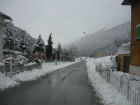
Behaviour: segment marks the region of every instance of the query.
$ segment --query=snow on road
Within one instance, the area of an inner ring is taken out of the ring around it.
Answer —
[[[125,96],[124,96],[120,93],[118,93],[116,89],[110,84],[108,83],[103,79],[101,77],[97,71],[96,73],[95,66],[97,65],[94,65],[98,62],[101,62],[103,59],[103,62],[108,61],[109,61],[109,57],[105,57],[107,58],[100,58],[102,59],[97,58],[96,60],[94,59],[88,59],[86,62],[87,66],[88,74],[89,79],[92,85],[95,89],[100,97],[101,97],[104,104],[107,105],[132,105],[131,102],[128,101]]]
[[[2,73],[0,73],[0,90],[3,90],[10,87],[13,87],[20,84],[20,82],[29,81],[34,80],[41,77],[42,76],[46,75],[46,74],[59,69],[66,67],[75,63],[78,62],[78,61],[74,62],[66,62],[62,64],[56,65],[55,66],[55,62],[53,63],[44,63],[42,64],[42,68],[40,69],[34,69],[30,71],[27,71],[21,72],[18,74],[17,74],[10,78],[11,77],[6,76]]]

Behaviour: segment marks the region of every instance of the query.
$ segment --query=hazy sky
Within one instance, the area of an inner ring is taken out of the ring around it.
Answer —
[[[32,36],[36,38],[37,38],[40,33],[45,41],[47,41],[50,32],[54,33],[53,34],[53,40],[55,47],[60,41],[60,43],[65,44],[72,42],[79,38],[83,36],[82,32],[91,33],[93,33],[102,28],[108,27],[107,28],[129,21],[130,21],[130,16],[131,12],[129,6],[122,6],[121,4],[123,0],[0,0],[0,11],[12,17],[13,20],[15,25],[24,29]]]

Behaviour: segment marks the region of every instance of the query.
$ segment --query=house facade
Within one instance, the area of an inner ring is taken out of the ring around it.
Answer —
[[[131,73],[136,74],[138,76],[140,76],[140,0],[124,0],[122,4],[123,5],[130,5],[131,7],[131,38],[130,53],[130,64],[129,68]]]
[[[117,55],[117,60],[116,58],[118,66],[118,70],[124,72],[129,72],[130,56],[130,42],[125,44],[124,44],[119,47],[116,55]]]
[[[0,62],[2,62],[3,54],[3,30],[5,22],[5,20],[11,20],[9,21],[13,20],[8,16],[0,12]]]

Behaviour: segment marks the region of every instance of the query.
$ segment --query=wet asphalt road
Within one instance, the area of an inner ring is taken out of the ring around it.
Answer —
[[[0,105],[101,105],[99,101],[99,98],[96,97],[95,92],[91,90],[90,86],[88,84],[88,79],[86,70],[86,66],[84,61],[78,63],[62,69],[51,73],[37,80],[32,81],[23,83],[19,86],[9,89],[3,92],[0,92]]]

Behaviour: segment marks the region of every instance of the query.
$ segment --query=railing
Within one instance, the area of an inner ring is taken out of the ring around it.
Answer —
[[[40,69],[42,66],[42,64],[36,64],[32,66],[17,65],[15,65],[10,62],[6,63],[5,62],[4,66],[0,67],[0,72],[4,73],[5,75],[12,76],[14,74],[25,71],[29,71],[35,69]],[[58,65],[64,64],[68,62],[46,62],[46,66],[48,67],[52,67]]]
[[[102,78],[107,82],[111,84],[112,84],[113,87],[119,92],[120,92],[130,101],[135,105],[140,105],[140,80],[133,75],[128,73],[124,73],[116,71],[113,71],[113,70],[109,64],[110,63],[104,62],[100,63],[97,63],[96,66],[96,71],[98,71]]]
[[[37,64],[32,66],[27,66],[27,67],[23,65],[18,64],[20,65],[15,65],[10,62],[7,62],[3,65],[5,66],[0,67],[0,72],[4,73],[5,75],[12,76],[12,75],[20,72],[27,71],[34,69],[41,68],[41,64]]]

